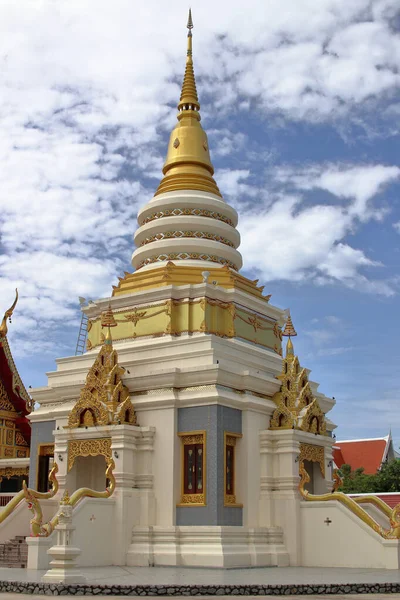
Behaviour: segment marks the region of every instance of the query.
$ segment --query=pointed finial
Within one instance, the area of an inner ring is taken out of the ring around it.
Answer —
[[[187,25],[188,33],[186,67],[182,87],[180,101],[178,105],[178,109],[180,112],[189,110],[198,112],[200,108],[197,92],[193,67],[192,52],[192,35],[193,23],[191,9],[189,10]],[[200,118],[198,114],[196,115]]]
[[[16,296],[14,301],[10,308],[5,312],[3,319],[0,326],[0,338],[2,338],[6,337],[8,331],[7,322],[7,318],[11,324],[11,317],[12,315],[18,300],[18,291],[16,288],[15,293],[16,291]]]
[[[285,327],[283,333],[282,331],[282,336],[286,336],[290,337],[297,336],[297,333],[294,328],[291,317],[290,312],[289,311]]]
[[[187,24],[187,28],[189,31],[188,35],[191,35],[191,31],[189,30],[193,29],[193,22],[192,17],[191,8],[189,8],[188,19]]]
[[[290,337],[289,336],[288,341],[286,347],[286,358],[295,356],[294,355],[294,351],[293,344]]]

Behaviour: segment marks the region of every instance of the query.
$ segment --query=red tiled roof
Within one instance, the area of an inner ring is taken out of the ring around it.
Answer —
[[[364,473],[369,474],[374,474],[380,468],[385,456],[385,452],[388,441],[388,438],[383,438],[379,439],[371,439],[351,441],[336,442],[333,451],[333,457],[336,465],[339,469],[343,464],[349,464],[353,470],[364,466]]]
[[[26,418],[30,411],[27,400],[29,401],[29,397],[23,384],[19,377],[17,370],[13,361],[7,338],[0,338],[0,380],[9,400],[18,414],[15,424],[20,431],[28,445],[30,444],[31,430],[30,421]]]

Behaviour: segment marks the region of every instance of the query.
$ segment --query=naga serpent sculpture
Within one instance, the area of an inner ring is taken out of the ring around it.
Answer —
[[[26,494],[28,491],[32,498],[39,499],[48,499],[53,497],[57,493],[58,489],[58,482],[56,478],[56,474],[58,471],[58,467],[56,463],[55,463],[49,474],[49,481],[53,483],[53,487],[49,492],[43,493],[27,488],[25,480],[23,482],[23,490],[16,494],[12,499],[4,508],[0,513],[0,524],[9,516],[22,500],[26,499]]]
[[[58,523],[59,517],[59,513],[46,523],[42,524],[43,518],[42,509],[38,498],[44,498],[44,495],[37,496],[38,492],[28,489],[25,484],[23,492],[29,508],[34,515],[30,522],[31,528],[31,537],[49,537]],[[101,492],[88,488],[81,488],[77,490],[69,497],[66,490],[61,504],[67,504],[74,506],[78,504],[80,500],[85,497],[100,498],[109,498],[114,492],[116,483],[113,473],[115,466],[115,462],[111,459],[107,462],[106,477],[109,481],[109,485],[105,490]]]
[[[302,497],[308,501],[326,501],[337,500],[344,505],[383,538],[388,539],[400,539],[400,504],[396,505],[393,510],[384,502],[375,496],[363,496],[354,499],[337,490],[341,482],[340,477],[336,472],[334,476],[335,483],[331,493],[316,495],[310,493],[304,489],[305,485],[310,482],[310,477],[301,461],[299,468],[300,481],[298,488]],[[358,505],[367,503],[373,504],[375,506],[389,518],[390,524],[390,529],[386,529],[381,526],[362,508]]]

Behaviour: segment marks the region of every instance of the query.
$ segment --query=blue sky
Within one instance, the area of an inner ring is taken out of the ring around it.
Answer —
[[[385,435],[391,426],[397,447],[400,441],[398,320],[400,212],[399,208],[400,20],[398,0],[290,0],[211,2],[192,2],[194,22],[194,60],[204,128],[208,132],[217,181],[227,201],[238,209],[245,276],[258,277],[276,305],[290,309],[298,334],[294,348],[326,394],[335,397],[338,403],[331,416],[338,425],[338,438]],[[54,357],[73,355],[79,327],[78,295],[90,298],[108,296],[119,275],[130,268],[137,209],[150,199],[158,184],[168,136],[174,122],[185,58],[186,11],[180,2],[105,0],[24,2],[24,8],[10,0],[2,2],[0,24],[0,282],[3,311],[10,305],[16,285],[21,296],[9,335],[23,380],[33,386],[46,384],[45,372],[55,368]]]

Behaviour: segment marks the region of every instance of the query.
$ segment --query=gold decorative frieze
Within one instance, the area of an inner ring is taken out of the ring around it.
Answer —
[[[154,220],[167,217],[174,216],[194,216],[207,217],[221,221],[233,227],[235,226],[232,220],[227,217],[221,213],[210,210],[197,208],[176,208],[172,209],[166,209],[162,211],[158,211],[152,214],[146,218],[140,221],[139,224],[141,226]]]
[[[139,337],[153,337],[163,335],[172,335],[177,336],[187,333],[207,333],[229,338],[236,337],[271,349],[279,354],[281,350],[281,331],[276,321],[250,311],[232,302],[227,302],[206,297],[192,299],[170,299],[159,303],[114,311],[114,317],[118,326],[114,328],[113,335],[114,340],[127,340]],[[101,324],[101,318],[92,318],[92,325],[89,334],[90,346],[94,347],[103,343]]]
[[[190,230],[186,230],[178,231],[174,230],[174,231],[161,232],[147,237],[141,242],[140,247],[148,244],[154,242],[167,239],[179,239],[183,238],[206,239],[219,242],[230,247],[235,248],[235,244],[228,239],[218,234],[211,233],[202,231]]]
[[[230,260],[214,255],[198,252],[189,252],[181,251],[183,252],[165,253],[149,257],[139,263],[136,270],[138,270],[144,266],[158,262],[172,261],[177,260],[202,260],[221,264],[237,271],[238,267]]]
[[[3,479],[4,478],[9,479],[12,477],[29,476],[29,466],[24,466],[26,467],[17,467],[19,468],[10,467],[0,468],[0,483]]]
[[[100,438],[98,439],[72,440],[68,442],[68,472],[72,469],[76,458],[80,456],[84,457],[101,455],[104,456],[107,462],[111,461],[112,456],[111,453],[111,438]]]

